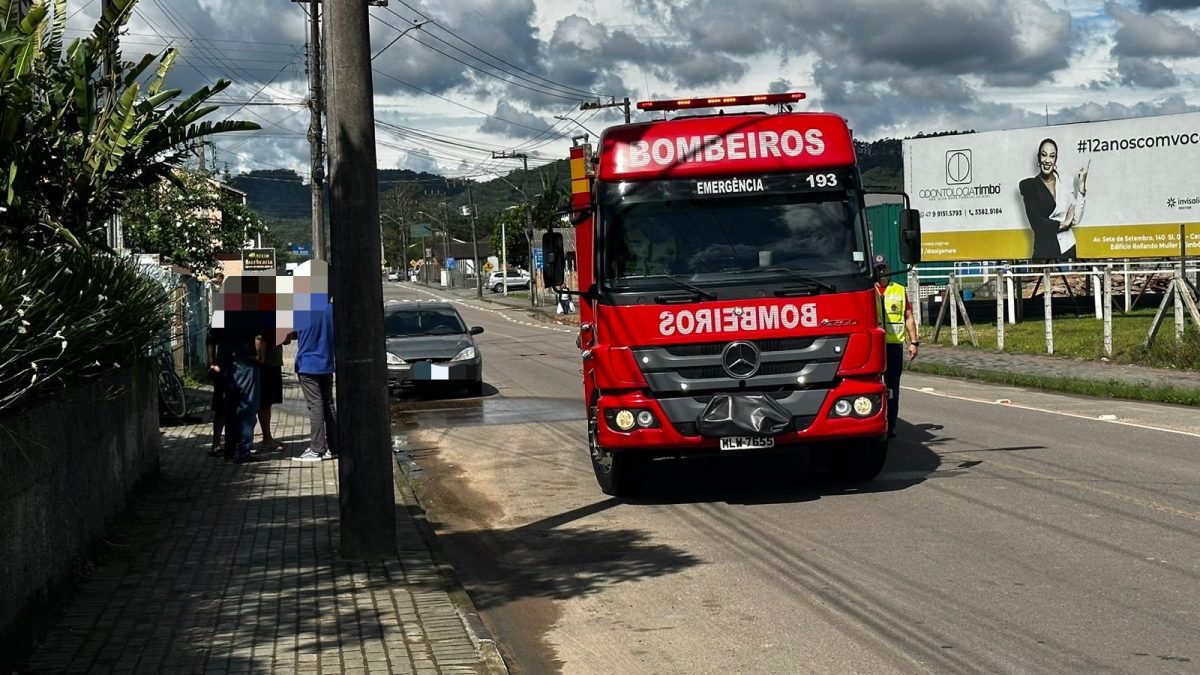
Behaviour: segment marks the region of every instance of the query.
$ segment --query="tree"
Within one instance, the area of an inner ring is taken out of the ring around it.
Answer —
[[[124,219],[127,246],[132,250],[144,253],[156,253],[172,263],[203,273],[212,273],[217,267],[216,254],[223,250],[240,250],[248,239],[264,231],[262,220],[256,213],[234,198],[217,183],[203,174],[179,171],[175,175],[175,182],[164,181],[152,187],[139,190],[131,194],[125,204]]]
[[[198,122],[219,108],[205,103],[231,83],[223,80],[179,100],[181,90],[163,88],[178,53],[173,49],[143,57],[137,62],[125,62],[116,48],[119,33],[133,11],[136,0],[113,0],[89,36],[63,47],[67,16],[66,0],[36,0],[24,18],[18,19],[16,0],[0,0],[0,242],[36,249],[61,246],[106,249],[106,222],[120,210],[128,193],[176,180],[174,172],[186,159],[189,146],[199,139],[226,132],[259,129],[257,124],[236,121]],[[110,74],[101,73],[104,61],[113,63]]]

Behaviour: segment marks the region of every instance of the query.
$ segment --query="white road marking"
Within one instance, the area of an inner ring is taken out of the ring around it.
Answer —
[[[1200,438],[1200,433],[1191,432],[1163,427],[1118,420],[1113,416],[1109,415],[1095,416],[1010,403],[1001,404],[1000,402],[942,393],[933,391],[930,387],[920,388],[901,386],[902,389],[944,398],[988,405],[1001,405],[1005,407],[1014,408],[1092,421],[1104,421],[1111,424],[1115,424],[1148,430],[1158,431],[1191,437]],[[1105,419],[1109,417],[1114,419]]]

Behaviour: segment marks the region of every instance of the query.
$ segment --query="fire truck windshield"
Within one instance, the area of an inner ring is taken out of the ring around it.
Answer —
[[[604,278],[607,287],[646,289],[672,286],[662,275],[674,276],[700,285],[761,282],[761,277],[778,277],[782,282],[797,272],[815,279],[854,277],[865,278],[868,272],[858,192],[831,190],[723,195],[703,198],[666,187],[641,184],[650,188],[611,202],[601,209]]]

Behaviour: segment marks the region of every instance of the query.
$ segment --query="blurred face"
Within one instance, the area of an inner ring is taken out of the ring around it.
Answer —
[[[1057,159],[1057,149],[1054,144],[1047,142],[1040,146],[1038,154],[1038,165],[1043,178],[1047,178],[1054,173]]]

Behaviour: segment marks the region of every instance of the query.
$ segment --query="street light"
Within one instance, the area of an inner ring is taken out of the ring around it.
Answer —
[[[371,61],[373,61],[410,31],[420,28],[428,22],[427,20],[420,20],[418,21],[413,21],[411,26],[405,29],[383,48],[373,56],[371,57]]]
[[[584,125],[576,120],[568,117],[555,115],[554,118],[558,120],[563,121],[570,122],[580,127],[592,135],[597,137],[599,136]]]

